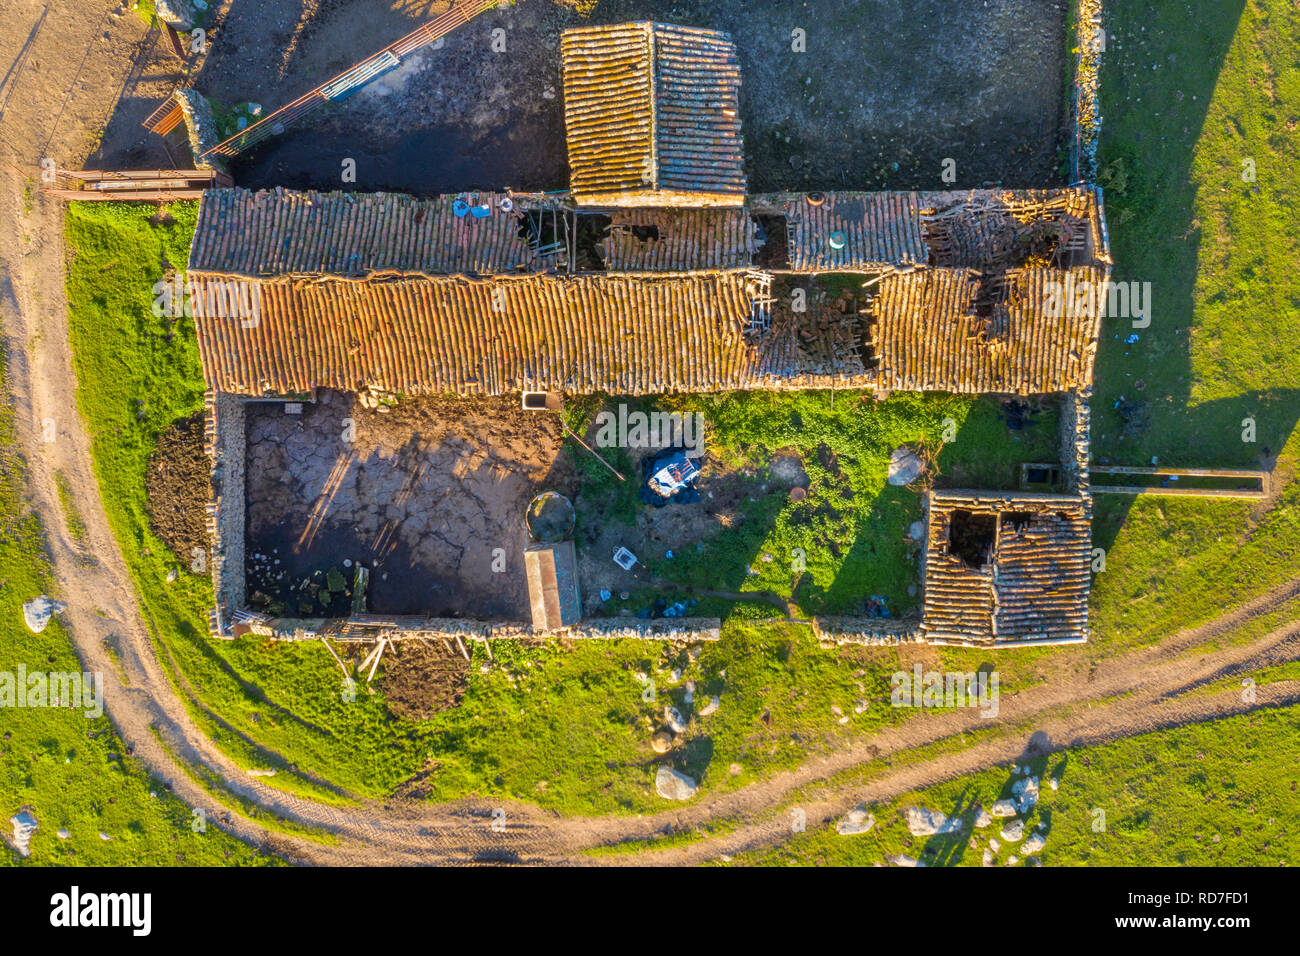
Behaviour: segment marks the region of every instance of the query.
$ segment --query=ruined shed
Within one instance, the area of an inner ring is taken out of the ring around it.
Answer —
[[[537,544],[524,549],[524,561],[533,625],[536,630],[547,631],[576,625],[582,617],[575,549],[572,540],[553,544]]]
[[[1088,496],[947,490],[930,492],[926,501],[928,517],[924,562],[923,636],[929,643],[991,646],[1085,642],[1087,638],[1091,538]]]
[[[736,49],[727,33],[651,22],[577,28],[563,33],[561,47],[565,116],[573,197],[579,206],[742,206],[746,190],[739,109],[740,68]]]

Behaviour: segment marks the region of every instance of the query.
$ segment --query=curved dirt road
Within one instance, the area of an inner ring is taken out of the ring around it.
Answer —
[[[811,821],[832,819],[862,799],[879,799],[1020,756],[1036,732],[1061,745],[1099,741],[1246,709],[1234,693],[1186,698],[1179,695],[1221,677],[1300,657],[1300,628],[1292,624],[1244,644],[1194,654],[1196,647],[1300,594],[1299,579],[1211,624],[1099,663],[1075,682],[1056,681],[1001,699],[1001,723],[1015,729],[931,760],[894,768],[866,785],[835,784],[834,774],[906,749],[987,728],[974,711],[928,715],[756,785],[647,817],[561,818],[528,805],[506,804],[506,830],[491,830],[491,804],[468,800],[440,806],[412,807],[375,803],[345,809],[308,801],[260,783],[222,753],[196,728],[159,662],[100,501],[91,463],[90,439],[76,410],[63,281],[62,206],[41,197],[27,199],[27,173],[45,152],[74,167],[86,152],[85,131],[107,111],[127,64],[113,58],[119,32],[129,41],[133,25],[119,21],[110,26],[115,39],[100,44],[79,3],[51,3],[50,17],[66,34],[45,27],[32,50],[42,69],[21,75],[0,124],[6,165],[0,170],[0,220],[18,226],[0,231],[0,313],[8,347],[9,379],[35,507],[46,524],[54,573],[76,647],[87,667],[106,674],[106,711],[138,760],[186,801],[232,834],[304,862],[342,864],[488,862],[595,862],[583,849],[657,836],[666,828],[726,818],[736,826],[727,836],[633,857],[603,857],[600,862],[691,863],[784,840],[789,829],[775,811],[801,787],[826,781],[814,802],[802,804]],[[339,838],[333,845],[276,833],[222,807],[187,774],[178,760],[211,770],[227,788],[275,815],[328,831]],[[54,474],[66,475],[98,563],[84,568],[64,527]],[[1300,700],[1300,681],[1262,687],[1256,707]],[[58,55],[55,46],[84,38],[90,52],[81,64]],[[129,684],[123,686],[102,642],[116,635]],[[18,0],[17,23],[35,22],[42,3]],[[48,102],[58,102],[74,88],[57,113],[58,126],[50,130]]]

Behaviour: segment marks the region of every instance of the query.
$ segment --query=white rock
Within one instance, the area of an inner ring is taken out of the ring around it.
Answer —
[[[1045,842],[1045,838],[1042,834],[1034,833],[1029,836],[1021,846],[1022,853],[1031,854],[1036,853],[1043,849]]]
[[[926,528],[924,521],[919,520],[912,523],[909,527],[909,538],[913,541],[919,542],[923,540],[925,536]]]
[[[1037,802],[1039,795],[1039,784],[1037,778],[1030,776],[1019,780],[1011,787],[1017,803],[1018,810],[1021,815],[1028,813]]]
[[[1005,865],[1008,866],[1012,866],[1016,865],[1019,861],[1018,857],[1012,854],[1008,859]]]
[[[1012,821],[1001,829],[1000,836],[1008,842],[1018,842],[1023,838],[1024,832],[1024,826],[1022,821],[1017,819]]]
[[[1059,786],[1059,781],[1055,778],[1049,778],[1049,785],[1053,791],[1057,791]]]
[[[675,707],[665,706],[664,717],[665,721],[674,732],[678,734],[684,733],[686,729],[685,721],[682,715]]]
[[[851,811],[836,824],[836,832],[841,835],[855,835],[868,832],[874,827],[876,820],[872,814],[860,806]]]
[[[698,786],[694,779],[686,775],[666,767],[660,767],[656,775],[655,785],[657,793],[663,798],[673,800],[688,800],[696,794]]]
[[[34,633],[41,633],[46,627],[54,614],[63,611],[66,607],[65,602],[55,601],[43,595],[26,602],[23,606],[24,619],[28,628]]]
[[[60,828],[57,832],[57,836],[61,839],[65,840],[70,838],[70,832],[65,828]]]
[[[974,819],[974,827],[981,829],[986,828],[992,824],[994,819],[990,813],[982,807],[980,807]]]
[[[888,862],[894,866],[905,867],[924,867],[925,864],[912,857],[903,854],[899,854],[895,856],[887,857]]]
[[[924,471],[924,461],[911,449],[904,446],[893,451],[890,458],[887,481],[890,485],[903,486],[910,484],[922,475]]]
[[[989,845],[992,851],[996,853],[1000,851],[1001,845],[999,841],[995,838],[991,838]]]
[[[997,801],[988,809],[992,816],[997,817],[1011,817],[1017,815],[1016,803],[1011,800],[1006,799]]]
[[[103,831],[99,831],[98,835],[101,840],[107,842],[111,840],[111,837]]]
[[[714,713],[719,709],[720,703],[719,697],[713,696],[698,710],[698,716],[703,717],[708,716]]]
[[[13,829],[12,843],[22,857],[30,857],[30,840],[38,828],[37,820],[32,813],[25,809],[20,811],[9,819]]]
[[[993,858],[993,854],[991,850],[985,847],[982,857],[982,865],[985,867],[990,867],[994,865]]]
[[[906,812],[909,830],[913,836],[923,836],[952,833],[961,830],[961,822],[959,818],[951,820],[943,813],[914,807],[909,807]]]

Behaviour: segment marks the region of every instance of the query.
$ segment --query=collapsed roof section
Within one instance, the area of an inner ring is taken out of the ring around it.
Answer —
[[[1090,581],[1090,508],[1087,496],[952,490],[931,492],[927,497],[928,523],[924,565],[923,638],[930,643],[993,646],[1084,642],[1088,637],[1087,598]]]
[[[740,67],[736,48],[727,33],[660,23],[642,22],[568,30],[562,35],[561,46],[565,115],[573,198],[582,207],[642,205],[683,206],[743,205],[746,191],[739,110]]]
[[[789,266],[793,271],[856,272],[912,266],[971,268],[986,272],[1031,266],[1063,268],[1082,265],[1110,264],[1096,191],[1090,188],[1071,187],[1062,189],[977,189],[971,190],[890,192],[775,193],[752,196],[748,202],[752,212],[780,217],[786,222]]]

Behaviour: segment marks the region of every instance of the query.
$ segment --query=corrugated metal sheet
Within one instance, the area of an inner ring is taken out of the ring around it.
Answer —
[[[654,204],[691,205],[744,203],[745,182],[739,110],[740,69],[735,47],[727,33],[647,22],[578,28],[562,34],[561,52],[572,193],[580,205]]]
[[[428,199],[388,193],[301,192],[279,189],[255,192],[233,188],[208,190],[203,196],[189,261],[189,269],[257,276],[324,273],[359,275],[388,270],[434,274],[492,274],[537,268],[526,241],[518,236],[519,219],[500,208],[504,194],[478,192],[469,196],[475,205],[486,205],[492,213],[484,218],[454,215],[454,195]]]

